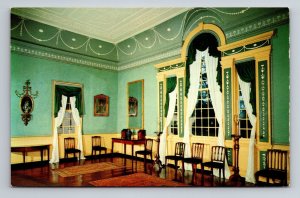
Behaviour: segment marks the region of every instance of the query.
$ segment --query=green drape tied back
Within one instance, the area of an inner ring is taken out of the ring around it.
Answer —
[[[167,117],[169,106],[169,102],[170,98],[169,97],[169,93],[173,92],[175,90],[177,83],[177,78],[176,76],[174,77],[167,78],[167,83],[166,88],[167,86],[166,95],[165,109],[165,113],[164,116]]]
[[[196,50],[200,51],[204,51],[208,48],[209,48],[208,52],[210,56],[212,56],[216,58],[218,58],[217,75],[217,81],[220,86],[220,90],[222,91],[222,72],[220,63],[221,53],[217,48],[218,46],[218,42],[214,35],[213,35],[209,33],[205,33],[198,35],[191,43],[188,49],[188,54],[186,62],[186,79],[185,96],[187,96],[189,87],[190,87],[190,65],[195,61],[196,55]],[[201,67],[201,65],[198,66]]]
[[[250,101],[249,101],[252,106],[253,110],[253,115],[256,115],[256,92],[255,73],[255,60],[251,60],[251,61],[244,62],[235,64],[238,74],[241,80],[248,83],[251,83],[250,92]]]
[[[82,93],[82,89],[78,87],[74,87],[57,85],[55,87],[55,102],[54,111],[54,115],[56,118],[62,104],[61,102],[62,98],[62,95],[64,95],[68,97],[68,98],[71,97],[75,96],[76,98],[76,100],[75,105],[79,112],[80,116],[84,115],[83,114],[83,106]]]

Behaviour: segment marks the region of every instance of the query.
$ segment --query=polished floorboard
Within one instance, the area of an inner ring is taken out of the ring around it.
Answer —
[[[97,180],[131,174],[135,172],[144,172],[144,164],[142,160],[137,160],[137,167],[135,164],[135,160],[129,159],[125,159],[121,157],[116,157],[112,158],[108,157],[104,157],[97,159],[90,159],[78,161],[76,160],[68,161],[53,165],[49,164],[39,165],[38,167],[11,169],[11,185],[14,187],[95,187],[88,183]],[[183,182],[192,186],[197,187],[218,187],[229,186],[225,183],[219,182],[219,178],[215,176],[212,184],[211,177],[207,175],[204,176],[204,183],[201,182],[201,174],[197,172],[195,182],[196,183],[192,184],[192,175],[191,171],[185,171],[185,175],[183,179],[180,169],[178,173],[177,179],[175,179],[175,172],[173,168],[167,167],[167,174],[165,174],[165,168],[159,173],[155,171],[152,167],[151,163],[147,163],[146,169],[146,173],[161,177],[162,178],[179,182]],[[94,163],[98,163],[100,162],[112,162],[118,165],[127,167],[122,169],[111,171],[110,170],[68,177],[61,177],[56,173],[52,171],[53,169],[62,168],[81,165]],[[253,186],[250,184],[246,184],[246,186]],[[132,166],[132,161],[133,162],[133,169]]]

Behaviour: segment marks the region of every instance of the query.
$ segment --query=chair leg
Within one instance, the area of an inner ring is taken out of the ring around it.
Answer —
[[[146,156],[148,155],[144,154],[144,172],[146,172]]]
[[[213,172],[213,168],[211,166],[211,184],[213,187],[214,176]]]
[[[137,173],[137,153],[135,156],[135,161],[136,171]]]
[[[221,178],[222,180],[221,175],[221,169],[219,167],[219,183],[221,183]]]
[[[222,169],[223,173],[223,185],[225,182],[225,168]]]
[[[182,182],[184,182],[184,172],[185,168],[184,165],[184,161],[182,159]]]
[[[167,158],[165,158],[165,180],[167,177]]]
[[[195,184],[195,177],[197,166],[197,164],[192,164],[192,184]]]
[[[204,183],[204,166],[201,166],[201,184],[203,187]]]
[[[179,161],[175,160],[175,180],[177,180],[177,172],[178,168],[177,167],[178,162]]]

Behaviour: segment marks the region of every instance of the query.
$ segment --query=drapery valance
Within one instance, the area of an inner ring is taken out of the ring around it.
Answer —
[[[255,60],[252,60],[244,62],[240,63],[236,63],[235,65],[239,76],[242,81],[249,83],[251,83],[250,92],[250,99],[249,101],[252,106],[253,110],[252,114],[255,115],[256,115],[256,95],[255,70]]]
[[[222,73],[220,61],[221,56],[221,52],[217,50],[218,44],[218,42],[214,35],[213,35],[209,33],[204,33],[199,35],[191,42],[191,43],[188,50],[188,54],[186,62],[186,86],[185,93],[186,97],[187,97],[189,86],[190,88],[190,79],[189,81],[190,75],[190,66],[196,59],[196,50],[203,51],[205,51],[208,47],[208,52],[210,56],[217,58],[218,58],[218,63],[217,70],[218,74],[217,75],[217,81],[220,86],[220,92],[222,88]]]
[[[168,113],[169,105],[169,93],[173,92],[176,87],[177,83],[177,77],[175,76],[176,77],[171,77],[167,78],[166,87],[166,97],[165,108],[165,112],[164,116],[167,117]]]
[[[81,116],[82,116],[84,111],[83,104],[82,89],[79,87],[72,87],[68,86],[56,85],[55,88],[55,95],[54,112],[54,116],[57,117],[58,112],[61,106],[62,106],[61,101],[62,95],[64,95],[68,97],[68,98],[71,97],[75,96],[76,98],[76,108],[78,109],[80,117]]]

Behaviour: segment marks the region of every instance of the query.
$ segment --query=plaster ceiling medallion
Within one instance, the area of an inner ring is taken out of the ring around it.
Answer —
[[[14,8],[11,12],[23,17],[69,31],[115,44],[127,39],[153,27],[186,11],[189,8]]]

